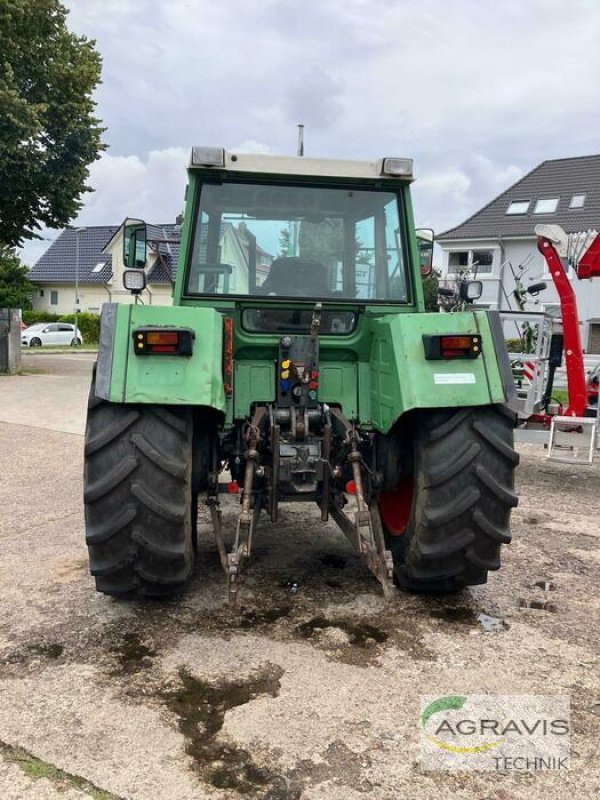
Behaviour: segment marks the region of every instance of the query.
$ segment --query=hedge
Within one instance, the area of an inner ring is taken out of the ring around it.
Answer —
[[[83,312],[78,315],[78,326],[83,338],[85,344],[97,343],[99,338],[99,333],[100,319],[99,315],[87,312]],[[56,322],[60,321],[75,324],[75,314],[59,315],[46,312],[36,311],[23,311],[22,317],[26,325],[31,325],[40,322]]]

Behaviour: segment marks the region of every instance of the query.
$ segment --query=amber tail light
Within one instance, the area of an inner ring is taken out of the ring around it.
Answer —
[[[423,341],[426,360],[473,359],[478,357],[481,353],[481,337],[477,334],[449,334],[445,335],[423,335]]]
[[[134,352],[138,355],[166,355],[191,356],[193,349],[194,331],[187,329],[163,328],[139,328],[132,333]]]

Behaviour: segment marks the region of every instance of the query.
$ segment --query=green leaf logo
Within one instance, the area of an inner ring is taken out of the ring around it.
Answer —
[[[426,724],[430,717],[439,712],[449,710],[459,710],[466,704],[466,697],[454,695],[439,698],[428,705],[423,712],[421,716],[421,724],[424,731]]]
[[[427,738],[438,747],[452,753],[480,753],[485,752],[498,746],[504,742],[504,739],[497,741],[483,744],[475,746],[463,747],[450,744],[426,733],[426,727],[427,723],[432,716],[441,712],[459,710],[463,708],[467,700],[466,696],[452,695],[438,698],[427,706],[421,714],[421,724]]]

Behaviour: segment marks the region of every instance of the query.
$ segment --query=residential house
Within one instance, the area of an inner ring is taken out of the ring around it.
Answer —
[[[469,267],[483,283],[483,292],[479,304],[496,310],[517,309],[513,294],[519,273],[525,286],[533,282],[545,281],[548,287],[528,303],[527,310],[545,310],[555,315],[559,313],[558,297],[544,260],[538,250],[534,227],[540,223],[558,224],[568,233],[600,229],[600,155],[545,161],[464,222],[435,238],[442,250],[442,276],[451,280],[459,270]],[[583,346],[589,353],[600,353],[600,281],[579,281],[571,268],[569,272],[577,298]]]
[[[31,269],[29,277],[36,287],[33,303],[34,310],[63,314],[74,313],[76,276],[79,290],[80,310],[99,314],[104,302],[133,303],[133,296],[123,286],[123,223],[119,226],[91,226],[79,229],[71,228],[64,230]],[[172,301],[172,287],[176,278],[181,226],[177,224],[147,225],[147,260],[146,265],[147,287],[142,296],[145,304],[170,305]],[[242,221],[237,227],[229,222],[221,226],[219,249],[221,262],[237,265],[234,274],[240,286],[230,287],[231,291],[247,292],[248,266],[251,258],[256,257],[257,277],[266,276],[273,258],[258,246]],[[202,262],[206,245],[205,236],[200,230],[198,257]],[[247,283],[243,286],[245,274]]]
[[[36,287],[33,303],[34,310],[45,311],[60,314],[74,313],[75,308],[75,291],[76,277],[79,288],[80,310],[99,313],[104,302],[132,303],[134,298],[123,286],[123,225],[109,226],[90,226],[78,229],[70,228],[63,231],[30,270],[29,277]],[[146,304],[167,305],[171,303],[171,288],[175,277],[180,233],[180,226],[175,224],[147,225],[148,244],[146,270],[148,287],[143,296]]]

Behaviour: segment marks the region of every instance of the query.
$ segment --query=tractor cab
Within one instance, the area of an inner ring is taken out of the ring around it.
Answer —
[[[184,231],[185,257],[175,296],[183,303],[214,302],[223,298],[235,301],[240,309],[265,309],[263,314],[246,314],[247,325],[258,330],[287,324],[298,327],[311,316],[306,314],[273,314],[268,311],[284,302],[299,310],[320,301],[334,312],[325,317],[323,330],[348,332],[352,317],[342,311],[346,307],[395,305],[416,306],[420,298],[411,278],[412,251],[410,210],[405,189],[412,178],[412,162],[407,159],[386,159],[376,162],[344,162],[259,155],[236,155],[214,148],[193,148],[189,190],[193,198]]]

